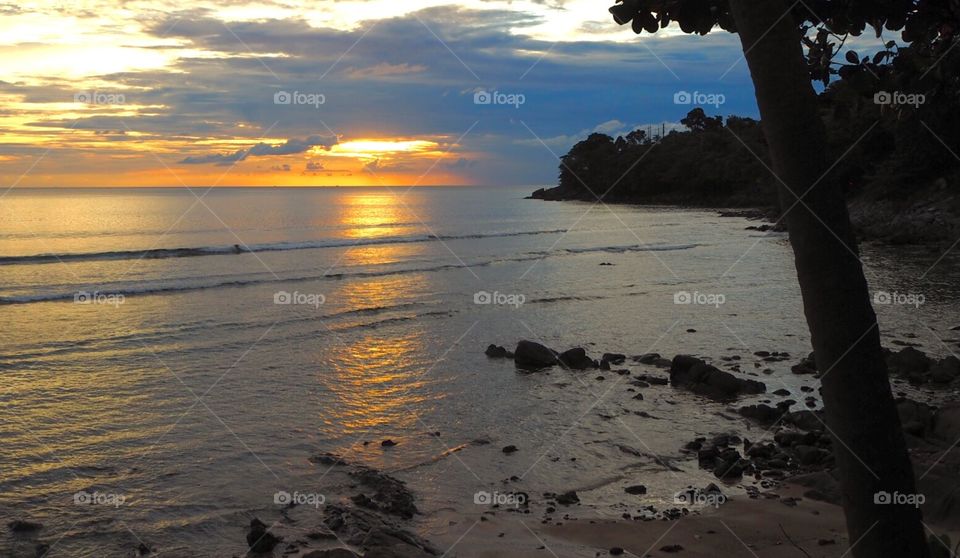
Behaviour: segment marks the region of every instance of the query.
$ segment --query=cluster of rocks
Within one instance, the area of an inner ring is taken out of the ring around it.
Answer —
[[[586,350],[579,347],[559,352],[534,341],[522,340],[517,343],[516,349],[512,352],[503,347],[492,344],[486,349],[485,354],[491,358],[513,359],[518,368],[529,370],[537,370],[554,366],[560,366],[565,368],[578,370],[593,369],[610,370],[611,364],[616,365],[623,364],[626,360],[626,355],[614,353],[606,353],[598,360],[593,359],[587,355]]]
[[[646,387],[650,384],[664,385],[668,383],[717,400],[730,400],[742,395],[766,393],[766,385],[759,381],[741,378],[715,367],[696,357],[685,355],[677,355],[671,360],[666,359],[656,352],[630,357],[633,362],[670,369],[669,379],[648,375],[640,375],[632,384]],[[519,369],[538,370],[554,366],[577,370],[594,369],[611,370],[613,366],[625,364],[628,356],[618,353],[604,353],[599,360],[592,359],[583,348],[573,348],[563,352],[559,352],[536,342],[521,339],[513,352],[491,343],[484,353],[491,358],[512,358]],[[766,353],[766,358],[781,360],[789,357],[788,353]],[[614,370],[623,375],[630,374],[629,369]]]
[[[888,369],[891,375],[905,378],[911,385],[919,385],[930,384],[942,386],[948,386],[960,379],[960,359],[952,355],[939,360],[930,357],[914,347],[908,346],[897,352],[888,349],[884,350]]]
[[[754,443],[733,433],[717,435],[710,439],[704,437],[698,438],[686,444],[681,451],[696,454],[699,466],[714,473],[717,478],[726,481],[735,481],[745,476],[752,476],[759,480],[778,480],[794,474],[831,468],[834,463],[830,436],[818,430],[806,432],[784,429],[775,434],[772,441]]]
[[[312,463],[346,468],[348,475],[358,482],[351,487],[361,490],[348,500],[353,504],[329,503],[324,506],[321,524],[298,539],[285,543],[284,538],[276,534],[259,518],[252,518],[246,537],[251,554],[268,554],[283,543],[282,555],[298,554],[303,558],[359,558],[360,554],[341,546],[345,544],[362,551],[365,558],[425,558],[439,554],[432,546],[402,526],[399,521],[412,518],[418,512],[413,495],[403,482],[373,468],[345,462],[341,457],[330,453],[322,453],[309,458]],[[292,503],[282,510],[282,523],[295,522],[288,513],[297,505]],[[318,541],[324,544],[339,547],[311,551],[299,554]]]

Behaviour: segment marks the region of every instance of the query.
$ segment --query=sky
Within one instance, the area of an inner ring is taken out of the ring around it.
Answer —
[[[76,0],[0,2],[0,179],[4,189],[18,187],[169,186],[484,185],[552,185],[556,179],[559,156],[594,130],[615,136],[645,126],[674,126],[700,100],[709,114],[758,116],[738,37],[719,31],[704,37],[686,35],[671,26],[655,35],[638,36],[612,22],[607,3],[594,0],[515,0],[511,1],[375,0],[256,1]]]

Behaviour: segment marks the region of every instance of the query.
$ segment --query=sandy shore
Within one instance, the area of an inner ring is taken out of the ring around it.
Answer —
[[[622,521],[580,519],[546,526],[530,515],[498,514],[485,521],[473,520],[461,524],[466,533],[455,540],[447,556],[479,558],[518,558],[530,556],[574,558],[616,555],[639,557],[735,558],[742,557],[771,558],[840,558],[848,555],[849,546],[842,510],[839,506],[802,497],[805,488],[788,483],[755,499],[740,497],[731,499],[721,507],[691,514],[678,520]],[[956,541],[959,525],[948,531],[942,526],[930,525],[940,533],[949,532]],[[446,541],[433,541],[442,547]]]

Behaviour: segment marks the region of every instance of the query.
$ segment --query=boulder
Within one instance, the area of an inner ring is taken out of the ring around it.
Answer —
[[[538,343],[526,340],[521,340],[518,344],[514,352],[514,360],[518,367],[534,369],[552,366],[558,364],[557,353],[551,349]]]
[[[677,355],[673,360],[670,370],[670,382],[675,387],[683,387],[701,395],[717,399],[733,399],[740,395],[764,393],[766,389],[765,384],[754,380],[746,380],[738,378],[732,374],[720,370],[694,357],[686,355]]]
[[[566,351],[559,355],[558,360],[562,366],[572,369],[580,369],[596,368],[597,364],[587,356],[585,349],[581,348],[574,348]]]

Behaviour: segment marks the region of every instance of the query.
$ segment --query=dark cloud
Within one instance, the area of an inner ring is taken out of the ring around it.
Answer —
[[[181,164],[205,164],[228,165],[255,156],[273,156],[303,153],[314,147],[320,147],[327,150],[338,142],[337,138],[332,136],[323,136],[315,135],[304,139],[290,139],[279,145],[272,145],[261,142],[245,150],[241,150],[228,154],[210,154],[198,156],[189,156],[178,162]]]

